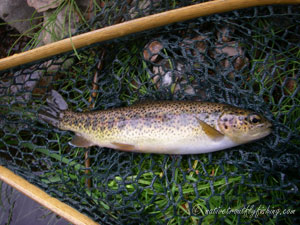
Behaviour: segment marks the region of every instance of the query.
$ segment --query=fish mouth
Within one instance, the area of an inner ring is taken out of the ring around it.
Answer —
[[[272,128],[272,123],[271,122],[267,122],[266,127],[267,128]]]
[[[266,126],[265,131],[268,132],[269,135],[272,131],[272,124],[269,122]]]
[[[269,135],[272,131],[272,124],[270,123],[266,124],[268,125],[263,125],[265,126],[261,128],[261,130],[254,135],[253,136],[253,137],[258,138],[263,138]]]
[[[269,122],[265,124],[261,124],[261,126],[257,127],[257,129],[251,134],[249,135],[251,135],[251,139],[256,140],[263,138],[269,135],[272,131],[272,124]]]
[[[268,136],[272,131],[271,127],[273,126],[268,126],[270,127],[266,127],[262,132],[262,137]]]

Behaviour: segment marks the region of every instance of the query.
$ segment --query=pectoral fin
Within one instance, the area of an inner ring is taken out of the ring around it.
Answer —
[[[135,146],[134,145],[121,143],[115,142],[113,142],[111,143],[117,147],[115,148],[126,151],[130,151],[135,150]]]
[[[223,134],[217,130],[201,120],[197,118],[196,118],[201,126],[203,131],[204,131],[207,136],[216,141],[224,137],[224,134]]]
[[[75,135],[72,140],[72,141],[69,142],[70,145],[77,147],[84,147],[86,148],[94,145],[94,144],[85,138],[81,136],[77,135]]]

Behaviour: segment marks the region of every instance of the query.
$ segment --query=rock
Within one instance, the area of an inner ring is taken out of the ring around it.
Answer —
[[[283,83],[284,90],[284,94],[286,95],[290,95],[293,94],[297,87],[297,80],[295,75],[293,78],[289,77],[286,77]]]
[[[180,43],[180,46],[184,47],[186,52],[191,51],[192,55],[197,55],[197,51],[200,53],[205,53],[207,49],[208,45],[207,40],[208,40],[208,36],[202,35],[198,35],[195,37],[191,39],[189,38],[182,39],[184,40]]]
[[[130,18],[132,19],[142,16],[140,15],[146,16],[151,14],[151,10],[159,6],[160,1],[158,0],[133,0],[130,5],[132,7],[129,11]]]
[[[172,94],[182,94],[192,96],[198,95],[201,99],[205,99],[205,96],[201,93],[200,93],[195,80],[191,81],[189,76],[183,76],[186,71],[185,66],[181,63],[175,63],[174,67],[176,68],[172,69],[170,63],[167,59],[164,59],[159,62],[160,66],[154,66],[153,69],[153,74],[155,74],[152,79],[153,84],[154,84],[157,89],[166,89],[164,88],[170,89]]]
[[[6,79],[7,80],[4,79],[0,80],[0,96],[4,97],[13,96],[14,96],[13,100],[6,102],[1,102],[1,104],[8,104],[6,103],[12,104],[16,102],[26,102],[30,100],[32,91],[35,87],[42,75],[42,72],[33,68],[29,68],[21,71],[18,71],[11,76]]]
[[[27,5],[26,0],[2,0],[0,6],[0,16],[4,21],[17,30],[22,34],[29,30],[33,25],[38,23],[40,21],[36,20],[28,20],[33,17],[31,16],[34,14],[35,10]],[[33,16],[37,17],[41,15],[40,14],[36,14]]]
[[[61,11],[57,14],[56,20],[54,20],[52,24],[48,22],[50,17],[53,16],[53,11],[54,13],[55,9],[50,9],[44,12],[43,11],[44,17],[44,24],[45,30],[44,28],[40,34],[39,39],[40,40],[42,40],[43,44],[48,44],[62,39],[68,35],[69,35],[69,19],[68,21],[69,15],[68,17],[70,10],[69,5],[65,5]],[[48,66],[48,71],[56,71],[59,69],[67,69],[73,63],[73,59],[71,58],[65,61],[62,57],[59,61],[56,61],[56,64],[53,64],[53,60],[46,61],[44,64],[47,68]],[[73,34],[76,30],[80,23],[79,22],[79,18],[77,14],[72,12],[71,20],[70,33]],[[61,61],[62,65],[60,63]]]
[[[215,50],[216,54],[224,54],[228,56],[229,57],[235,56],[239,56],[243,54],[242,48],[240,47],[238,42],[232,41],[234,42],[229,42],[223,45],[221,44],[216,43]]]
[[[153,82],[156,86],[158,89],[162,87],[165,88],[165,87],[169,87],[176,83],[182,76],[182,74],[184,71],[183,64],[177,62],[176,69],[172,69],[170,63],[167,59],[164,59],[159,62],[159,66],[154,66],[153,69],[153,74],[155,74],[155,76],[153,78]]]
[[[225,44],[216,43],[214,52],[211,52],[212,57],[216,59],[217,58],[222,58],[222,55],[225,55],[227,57],[220,61],[219,65],[217,65],[217,69],[224,72],[225,71],[232,70],[229,74],[229,80],[234,80],[234,75],[233,70],[238,71],[240,71],[243,67],[248,65],[249,64],[249,60],[246,56],[244,51],[240,45],[239,47],[239,43],[235,41],[231,41],[233,42],[228,42]]]
[[[27,4],[37,10],[37,12],[44,12],[50,9],[54,9],[58,7],[64,0],[27,0]],[[78,0],[74,3],[79,7],[79,9],[83,12],[87,11],[90,6],[94,5],[89,2],[91,1],[82,0]]]
[[[95,6],[96,4],[102,8],[104,8],[106,3],[107,6],[109,2],[97,0],[90,1],[84,0],[76,0],[76,3],[81,12],[85,15],[86,15],[86,18],[89,19],[89,13],[91,13],[95,10],[96,6]]]
[[[233,34],[235,31],[235,29],[227,26],[226,27],[222,27],[218,30],[217,34],[218,42],[230,42],[232,39]]]
[[[161,42],[157,41],[153,41],[149,43],[145,46],[143,53],[144,59],[148,61],[155,62],[159,54],[159,53],[163,48],[163,44]]]
[[[63,9],[58,13],[56,19],[53,23],[49,23],[49,21],[54,20],[50,17],[53,17],[53,12],[56,10],[54,9],[43,12],[44,16],[44,25],[45,29],[41,32],[41,37],[45,45],[62,39],[69,34],[69,23],[71,23],[70,26],[70,32],[71,34],[75,32],[77,27],[79,24],[79,18],[77,14],[72,11],[71,20],[70,22],[69,19],[69,14],[70,10],[69,5],[65,5]]]
[[[37,11],[38,12],[43,12],[49,10],[47,9],[52,9],[56,8],[60,5],[63,0],[27,0],[27,4],[31,7],[35,8]]]
[[[66,225],[71,224],[65,220],[59,217],[51,211],[43,207],[38,203],[20,192],[16,189],[9,185],[1,181],[0,182],[0,193],[1,205],[0,224],[47,224]],[[39,163],[37,168],[41,168],[41,164],[45,164],[50,162],[46,159],[44,163],[42,158],[41,160],[33,160],[32,164]],[[41,176],[42,173],[38,174],[37,172],[33,172],[34,176]],[[5,125],[7,127],[8,120]]]

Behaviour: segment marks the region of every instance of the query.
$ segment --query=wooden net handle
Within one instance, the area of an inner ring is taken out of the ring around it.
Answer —
[[[15,174],[7,168],[0,166],[0,180],[8,184],[35,201],[67,220],[73,224],[80,225],[100,225],[91,219],[68,205],[62,202],[57,199],[52,197],[34,185],[33,185],[21,177]]]
[[[66,52],[71,51],[73,47],[80,48],[92,44],[124,36],[130,34],[151,29],[173,23],[213,14],[226,12],[249,7],[273,4],[299,4],[300,0],[214,0],[168,11],[140,18],[103,28],[68,38],[55,42],[30,50],[1,59],[0,60],[0,70],[8,69],[20,65],[35,61]]]

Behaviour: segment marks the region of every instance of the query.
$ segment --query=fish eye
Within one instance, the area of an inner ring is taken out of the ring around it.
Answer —
[[[250,122],[255,124],[261,122],[261,120],[260,116],[256,115],[251,115],[250,118]]]

